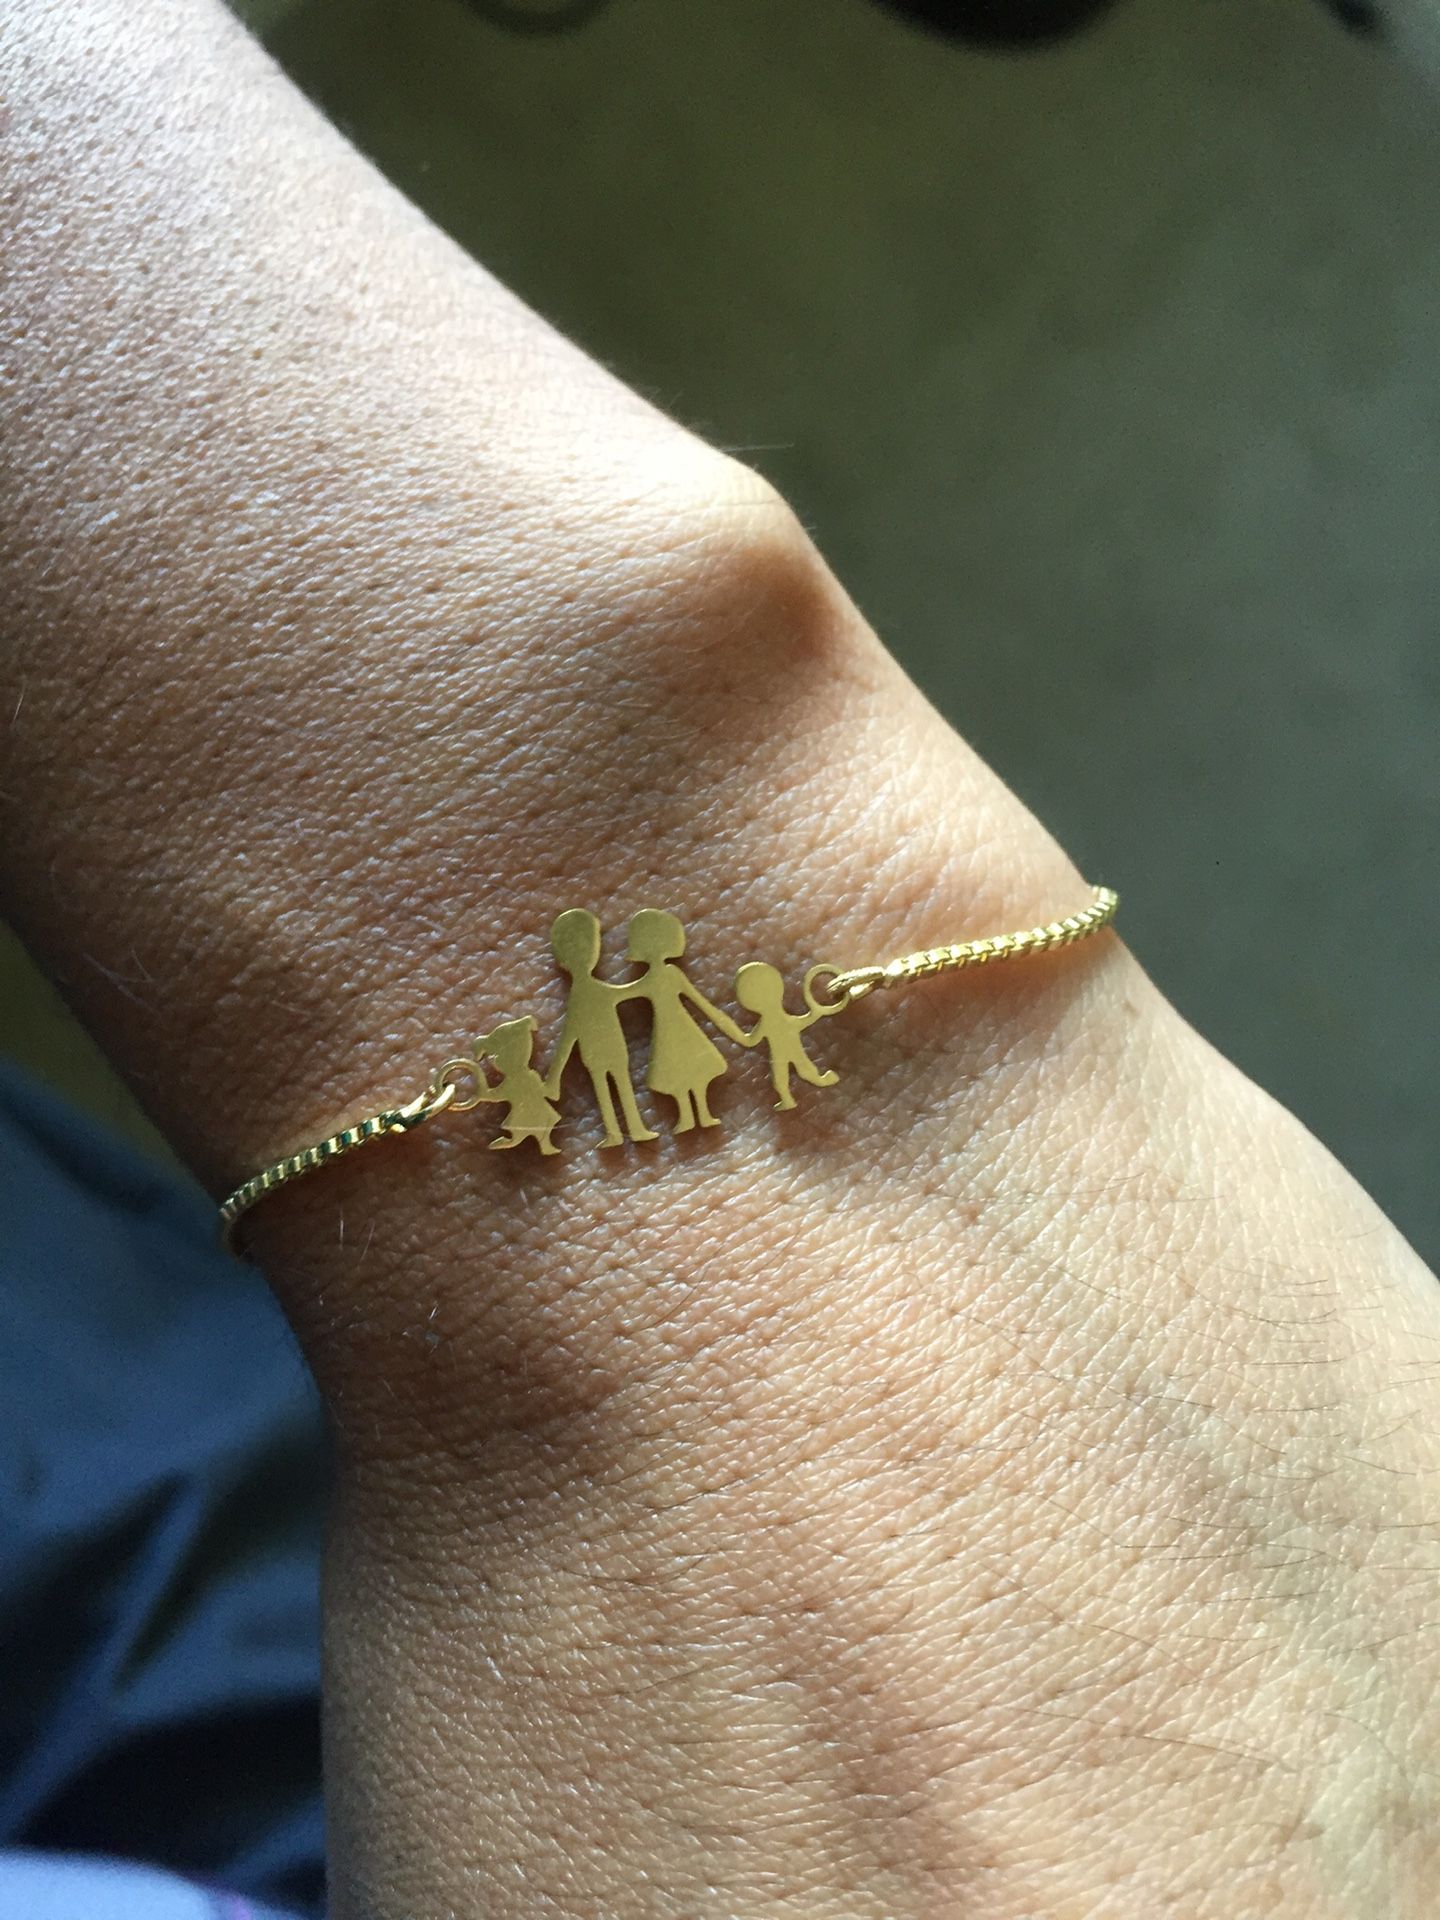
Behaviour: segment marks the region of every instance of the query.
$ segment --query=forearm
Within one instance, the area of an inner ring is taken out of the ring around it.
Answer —
[[[792,520],[757,478],[699,445],[557,339],[401,202],[303,103],[219,9],[194,0],[86,1],[7,22],[6,448],[0,511],[6,904],[168,1131],[216,1187],[364,1110],[416,1093],[428,1067],[506,1013],[556,1003],[544,934],[556,907],[585,902],[612,923],[659,899],[701,924],[712,980],[750,957],[867,959],[900,945],[1044,917],[1084,898],[1077,875],[1001,786],[933,717],[865,631]],[[337,1171],[326,1193],[273,1203],[257,1231],[283,1282],[286,1235],[369,1195],[398,1236],[398,1212],[435,1203],[418,1172],[437,1151],[416,1140],[400,1166]]]
[[[712,1151],[570,1152],[527,1177],[445,1121],[265,1202],[254,1231],[336,1412],[343,1466],[329,1600],[337,1913],[900,1914],[1151,1913],[1163,1896],[1232,1916],[1261,1866],[1306,1919],[1422,1885],[1418,1851],[1435,1716],[1405,1685],[1435,1654],[1403,1597],[1423,1590],[1436,1450],[1419,1408],[1436,1332],[1414,1262],[1323,1154],[1197,1043],[1108,939],[1087,952],[869,1000],[825,1030],[843,1084],[781,1135],[764,1088],[738,1098]],[[560,1010],[543,936],[557,907],[585,903],[616,927],[639,905],[683,907],[698,976],[719,982],[760,954],[787,972],[1030,922],[1082,904],[1084,889],[1054,843],[904,683],[767,489],[623,393],[425,228],[199,0],[90,1],[6,20],[5,471],[0,506],[7,903],[199,1170],[215,1184],[418,1085],[426,1068],[510,1013]],[[1406,1756],[1410,1789],[1342,1734],[1361,1722]],[[1337,1436],[1324,1406],[1365,1409]]]
[[[710,601],[716,575],[733,574],[732,599],[786,595],[790,534],[756,482],[652,412],[541,325],[398,199],[296,96],[218,8],[177,0],[11,10],[4,38],[6,459],[0,505],[8,904],[207,1176],[219,1180],[325,1109],[329,1086],[353,1099],[477,1019],[477,993],[514,991],[498,954],[543,926],[562,874],[535,874],[560,846],[564,880],[595,893],[627,876],[644,819],[679,783],[672,767],[641,795],[619,792],[620,735],[631,732],[628,780],[663,752],[659,724],[636,736],[634,709],[728,612]]]

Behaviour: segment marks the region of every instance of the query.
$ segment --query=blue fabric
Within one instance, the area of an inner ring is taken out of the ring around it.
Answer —
[[[134,1863],[106,1861],[84,1856],[58,1856],[0,1852],[0,1920],[298,1920],[294,1916],[228,1892],[211,1890]]]
[[[13,1067],[0,1062],[0,1845],[143,1860],[312,1915],[323,1907],[317,1572],[325,1462],[320,1411],[290,1335],[258,1276],[220,1251],[205,1197],[79,1116]]]

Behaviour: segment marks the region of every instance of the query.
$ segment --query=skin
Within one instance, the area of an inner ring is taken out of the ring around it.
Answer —
[[[870,998],[824,1028],[839,1088],[778,1120],[754,1075],[727,1076],[721,1130],[605,1156],[573,1142],[596,1123],[572,1088],[562,1156],[491,1155],[463,1117],[354,1157],[257,1211],[253,1239],[328,1399],[340,1458],[326,1573],[327,1734],[336,1920],[804,1915],[808,1920],[1425,1915],[1439,1877],[1440,1293],[1374,1206],[1301,1128],[1205,1047],[1108,935],[1067,955]],[[563,1000],[545,941],[556,908],[582,900],[614,928],[647,899],[683,903],[695,977],[721,983],[758,952],[787,975],[1052,917],[1087,897],[1061,850],[904,680],[766,485],[655,414],[545,329],[384,186],[207,0],[7,0],[0,30],[0,740],[4,904],[200,1174],[216,1189],[345,1119],[417,1091],[429,1067],[522,1008],[556,1033]]]

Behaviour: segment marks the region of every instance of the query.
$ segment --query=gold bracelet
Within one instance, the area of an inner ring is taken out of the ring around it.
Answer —
[[[562,911],[551,928],[551,951],[571,982],[560,1035],[545,1076],[531,1064],[536,1022],[530,1014],[506,1021],[472,1043],[470,1054],[444,1061],[423,1092],[405,1105],[380,1111],[270,1165],[228,1194],[219,1211],[227,1243],[240,1217],[266,1194],[372,1140],[410,1132],[444,1111],[466,1112],[486,1102],[507,1106],[505,1124],[490,1146],[507,1150],[532,1139],[543,1156],[559,1152],[551,1137],[562,1119],[555,1103],[567,1065],[578,1055],[600,1109],[606,1147],[658,1139],[638,1107],[619,1007],[629,1000],[644,1000],[651,1008],[652,1028],[647,1086],[676,1105],[675,1134],[719,1124],[708,1105],[708,1088],[728,1065],[695,1017],[696,1011],[733,1044],[746,1048],[766,1046],[777,1109],[794,1109],[793,1079],[815,1087],[833,1086],[838,1076],[812,1061],[801,1038],[810,1027],[871,993],[941,972],[1006,961],[1074,944],[1101,931],[1114,919],[1119,903],[1115,892],[1098,886],[1088,907],[1066,918],[1022,931],[914,952],[882,964],[843,969],[824,964],[811,966],[802,979],[803,1013],[786,1009],[784,976],[765,962],[746,962],[734,978],[734,999],[755,1021],[747,1030],[704,995],[677,963],[686,951],[686,929],[673,913],[645,908],[629,922],[627,956],[645,971],[618,985],[598,978],[602,931],[598,917],[580,907]]]

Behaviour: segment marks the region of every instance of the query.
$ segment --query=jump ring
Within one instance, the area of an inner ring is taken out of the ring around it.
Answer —
[[[802,985],[803,998],[816,1017],[824,1017],[844,1011],[854,996],[846,977],[840,969],[822,963],[811,967],[805,974]],[[823,979],[828,983],[828,989],[834,997],[827,1000],[817,996],[816,984]]]
[[[452,1097],[447,1103],[454,1112],[461,1113],[473,1110],[481,1104],[484,1096],[481,1090],[485,1084],[483,1069],[473,1058],[461,1056],[448,1059],[435,1073],[432,1086],[437,1095],[447,1088],[452,1090]],[[468,1079],[476,1090],[468,1097],[460,1094],[457,1082],[463,1078]]]

